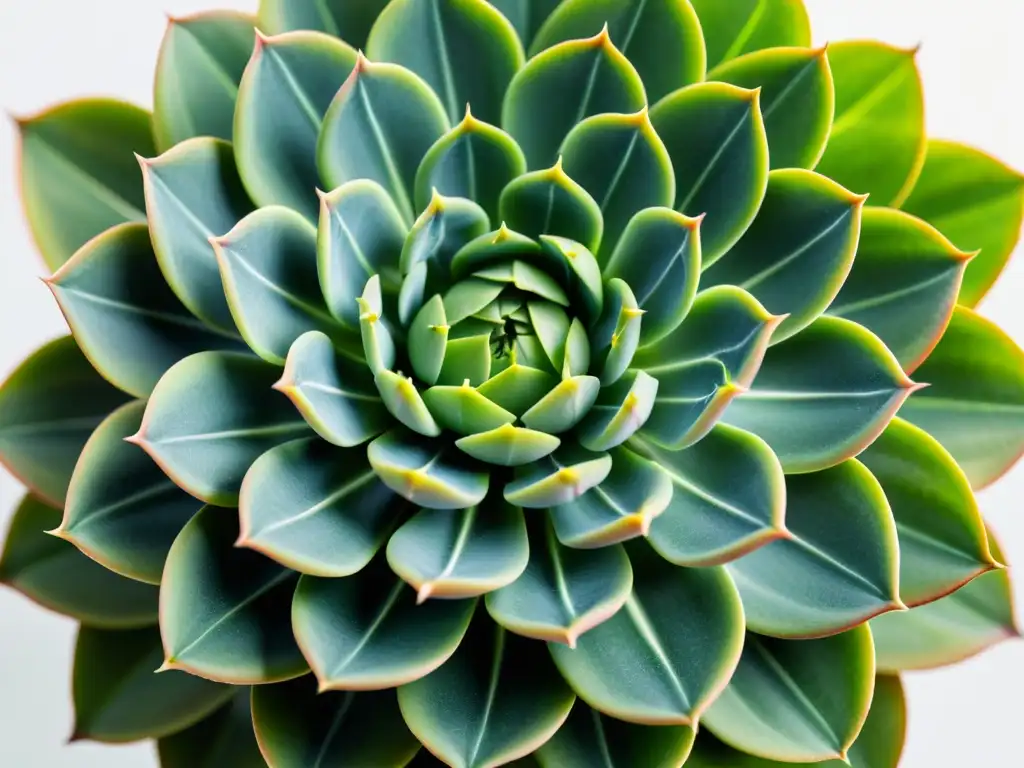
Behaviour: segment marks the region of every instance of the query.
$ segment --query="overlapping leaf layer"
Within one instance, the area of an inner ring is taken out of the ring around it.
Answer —
[[[53,277],[46,278],[73,333],[40,349],[0,388],[0,458],[30,489],[7,539],[0,576],[35,600],[81,621],[74,684],[78,737],[114,742],[156,737],[163,766],[501,766],[665,768],[848,762],[858,768],[894,768],[901,752],[904,711],[898,672],[956,662],[1016,632],[1006,571],[973,497],[1024,452],[1024,352],[971,308],[993,282],[1020,232],[1024,178],[974,149],[925,139],[921,88],[913,53],[878,43],[841,42],[814,49],[801,0],[373,0],[262,0],[259,17],[217,12],[171,21],[159,56],[153,114],[113,101],[73,101],[21,122],[23,191],[29,221]]]

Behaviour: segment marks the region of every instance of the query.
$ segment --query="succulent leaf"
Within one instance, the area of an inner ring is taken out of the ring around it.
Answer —
[[[688,0],[697,12],[706,46],[708,70],[712,70],[725,62],[748,53],[768,48],[803,47],[810,45],[811,39],[810,21],[803,0],[741,0],[725,5],[719,0]]]
[[[457,451],[401,428],[396,428],[377,438],[369,445],[367,454],[371,464],[384,484],[413,503],[432,509],[465,509],[479,503],[487,493],[489,478],[487,474],[460,458]]]
[[[369,692],[319,692],[312,675],[278,685],[254,687],[252,693],[252,714],[250,727],[254,726],[267,765],[273,768],[299,768],[320,762],[343,768],[377,765],[382,766],[406,766],[421,747],[405,725],[393,691]]]
[[[229,702],[194,725],[158,740],[157,747],[161,768],[215,768],[228,762],[236,768],[266,768],[266,763],[261,754],[253,732],[253,721],[250,711],[250,688],[238,687],[235,694]]]
[[[40,605],[95,627],[121,629],[151,626],[157,622],[157,589],[153,586],[119,576],[83,554],[70,543],[44,533],[59,527],[62,512],[27,494],[14,511],[0,558],[0,582],[9,585]]]
[[[643,371],[632,371],[614,384],[601,390],[595,402],[577,430],[578,440],[583,447],[596,452],[608,450],[622,444],[636,433],[650,418],[659,390],[659,381]]]
[[[29,228],[48,268],[56,270],[87,242],[112,226],[126,222],[144,222],[146,206],[138,165],[129,153],[150,157],[157,154],[152,134],[150,113],[134,105],[110,99],[82,99],[60,104],[32,117],[16,119],[20,140],[21,195]]]
[[[595,453],[571,444],[565,444],[559,450],[530,466],[517,469],[516,478],[505,487],[504,496],[508,502],[522,507],[538,509],[569,503],[605,481],[612,469],[612,458],[606,453]]]
[[[160,628],[166,657],[161,670],[184,670],[196,676],[233,685],[270,683],[295,678],[307,672],[308,667],[293,638],[289,618],[290,606],[298,575],[255,552],[234,547],[239,535],[237,512],[207,505],[186,525],[173,544],[168,556],[160,591]]]
[[[524,47],[528,48],[535,35],[554,9],[560,4],[561,0],[491,0],[491,4],[501,12],[513,25],[523,43]]]

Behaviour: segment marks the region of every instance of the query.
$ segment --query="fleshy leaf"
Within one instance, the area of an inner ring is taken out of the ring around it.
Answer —
[[[492,618],[511,632],[543,641],[556,642],[575,647],[578,637],[609,618],[622,607],[630,593],[632,585],[632,572],[627,555],[621,546],[611,546],[588,552],[568,548],[559,543],[549,522],[539,515],[531,515],[528,521],[530,540],[530,559],[525,571],[514,583],[486,595],[486,607]]]
[[[639,345],[643,311],[639,309],[636,299],[628,284],[618,278],[613,278],[606,283],[604,308],[601,316],[590,330],[590,347],[593,360],[592,370],[598,374],[603,388],[612,385],[624,374],[630,365]]]
[[[592,116],[577,124],[567,135],[559,150],[567,173],[597,201],[602,212],[604,227],[600,250],[597,255],[600,263],[607,261],[634,215],[647,207],[672,206],[676,191],[672,162],[664,144],[652,125],[648,111],[646,107],[634,114],[605,114]]]
[[[734,0],[727,5],[718,0],[689,0],[699,17],[707,50],[707,60],[709,71],[724,62],[747,53],[768,48],[809,46],[811,41],[811,28],[807,11],[802,0]]]
[[[72,691],[75,714],[73,738],[109,743],[126,743],[148,738],[160,738],[192,725],[217,709],[233,696],[233,689],[178,671],[153,675],[163,659],[159,630],[155,627],[127,630],[100,629],[84,626],[79,629],[75,648]]]
[[[881,485],[859,461],[852,459],[832,468],[812,473],[786,476],[786,525],[790,534],[735,561],[728,566],[743,599],[748,628],[761,634],[786,638],[819,637],[836,634],[884,612],[904,609],[898,597],[899,555],[896,524]]]
[[[524,46],[528,48],[535,35],[554,9],[558,6],[561,0],[491,0],[491,4],[501,12],[514,26]]]
[[[245,472],[257,457],[277,444],[308,434],[309,429],[285,398],[271,389],[279,373],[278,369],[251,356],[236,353],[202,352],[182,360],[169,370],[159,382],[148,402],[140,431],[129,440],[141,445],[177,485],[208,504],[237,505],[239,487]]]
[[[375,181],[385,188],[408,224],[412,225],[415,215],[413,194],[416,171],[428,150],[450,127],[442,103],[426,83],[411,71],[395,64],[372,63],[360,55],[352,72],[335,97],[325,117],[317,148],[317,161],[321,177],[330,189],[351,180],[363,178]]]
[[[981,249],[968,265],[957,303],[970,307],[977,305],[998,278],[1020,238],[1024,212],[1024,175],[1004,165],[994,158],[974,148],[950,141],[933,139],[928,142],[924,165],[909,197],[902,205],[902,209],[926,221],[938,229],[959,248],[968,251]]]
[[[375,382],[382,399],[391,415],[404,425],[418,434],[428,437],[436,437],[441,434],[441,429],[424,400],[412,377],[406,377],[388,370],[383,370],[375,375]]]
[[[567,443],[557,451],[532,465],[517,470],[515,479],[504,488],[504,496],[510,503],[529,508],[544,508],[568,503],[578,498],[591,489],[604,482],[612,468],[612,458],[608,454],[591,452]]]
[[[463,509],[479,503],[487,493],[489,478],[487,473],[469,465],[468,461],[461,458],[458,451],[448,447],[443,443],[437,444],[408,430],[399,428],[390,431],[374,440],[368,447],[369,461],[383,482],[395,492],[416,504],[433,509]]]
[[[15,119],[20,135],[21,196],[29,228],[47,266],[55,271],[90,239],[112,226],[126,222],[144,222],[146,218],[143,187],[138,166],[130,152],[150,157],[157,153],[152,135],[150,113],[134,105],[112,99],[83,99],[60,104],[32,117]]]
[[[183,142],[153,160],[140,158],[145,190],[146,208],[153,249],[164,278],[182,303],[195,315],[211,326],[234,333],[236,328],[227,302],[210,238],[224,235],[253,209],[236,168],[232,146],[225,141],[211,138],[197,138]]]
[[[603,388],[578,430],[578,438],[581,445],[591,451],[604,451],[620,445],[631,437],[646,423],[652,412],[659,389],[659,380],[640,370],[633,370],[613,385]]]
[[[147,226],[136,223],[126,223],[109,229],[86,244],[47,281],[80,347],[101,375],[116,386],[137,397],[147,397],[163,374],[178,361],[194,353],[210,349],[241,350],[245,348],[236,335],[211,330],[189,313],[164,282],[156,261]]]
[[[582,420],[596,401],[600,392],[601,384],[599,379],[593,376],[576,375],[561,381],[522,415],[522,421],[527,427],[551,434],[560,434],[573,428]]]
[[[993,323],[967,308],[957,306],[954,311],[950,324],[933,352],[915,373],[916,378],[930,386],[914,394],[899,412],[900,416],[927,431],[941,442],[967,474],[975,490],[989,486],[1010,469],[1024,453],[1024,353],[1014,341]]]
[[[310,331],[299,337],[290,348],[282,378],[271,385],[290,399],[311,427],[326,441],[344,447],[359,445],[379,434],[392,424],[392,420],[377,391],[372,376],[362,363],[351,360],[339,355],[327,336],[317,331]]]
[[[640,75],[651,103],[679,88],[703,80],[706,72],[706,55],[700,23],[692,5],[674,0],[567,0],[560,4],[540,29],[530,48],[532,56],[560,42],[583,38],[599,33],[605,25],[607,32]]]
[[[257,459],[246,475],[241,488],[239,510],[241,532],[236,545],[256,550],[293,570],[321,577],[345,577],[362,570],[384,543],[408,505],[379,481],[361,449],[341,449],[313,438],[289,442],[272,449]]]
[[[375,376],[376,386],[381,390],[381,374],[394,374],[390,369],[395,365],[397,350],[393,336],[384,317],[383,296],[379,274],[374,274],[366,283],[362,294],[358,299],[360,333],[366,365]],[[382,390],[382,398],[391,411],[392,405]]]
[[[42,499],[62,508],[73,471],[82,449],[92,432],[110,412],[128,400],[127,396],[113,387],[98,375],[70,335],[46,343],[20,364],[0,386],[0,463],[16,478]]]
[[[309,330],[319,330],[341,343],[353,344],[353,339],[328,312],[321,293],[317,274],[316,229],[298,213],[282,206],[265,206],[247,216],[225,235],[212,240],[232,315],[248,345],[261,357],[271,363],[283,365],[293,342]]]
[[[670,157],[675,179],[675,199],[669,205],[689,216],[707,215],[701,226],[702,259],[705,266],[712,264],[736,243],[753,220],[764,197],[769,167],[768,145],[758,90],[749,90],[722,83],[700,83],[672,93],[651,107],[650,118]]]
[[[387,547],[387,558],[392,570],[417,591],[418,602],[422,603],[431,598],[460,599],[477,596],[505,586],[515,581],[527,566],[529,548],[522,510],[495,499],[456,512],[428,509],[422,510],[394,533]]]
[[[966,660],[1005,640],[1022,637],[1015,613],[1012,585],[1007,569],[1001,569],[984,574],[948,596],[905,612],[888,614],[873,619],[870,624],[874,640],[879,670],[889,672],[939,668]],[[994,559],[1005,562],[1004,556],[993,534],[989,530],[989,546]]]
[[[700,275],[701,251],[699,231],[700,220],[690,218],[666,208],[649,208],[639,212],[629,222],[603,273],[605,279],[620,278],[630,286],[636,296],[637,304],[645,313],[641,328],[640,346],[646,346],[667,335],[681,323],[692,305]]]
[[[329,309],[344,325],[354,329],[359,327],[359,309],[357,301],[368,279],[378,274],[384,289],[392,293],[397,291],[400,279],[399,266],[407,228],[398,209],[383,187],[370,179],[356,179],[345,183],[331,192],[320,196],[320,214],[317,241],[317,260],[320,284]]]
[[[450,327],[447,323],[443,300],[440,295],[435,295],[432,299],[424,304],[412,320],[408,336],[408,353],[413,370],[419,379],[428,385],[432,385],[436,383],[443,364]]]
[[[959,251],[940,232],[921,220],[897,210],[869,207],[863,211],[861,236],[853,268],[838,295],[828,309],[828,313],[855,321],[873,331],[892,351],[906,371],[913,372],[928,356],[945,330],[953,311],[964,274],[973,255]]]
[[[632,440],[629,447],[656,462],[671,479],[673,490],[670,503],[652,525],[648,537],[655,550],[669,561],[684,567],[699,567],[729,562],[786,535],[784,524],[786,504],[785,481],[781,465],[766,443],[754,435],[726,425],[718,425],[701,440],[683,451],[666,451],[639,439]]]
[[[54,533],[71,542],[90,557],[120,575],[155,585],[159,584],[166,556],[174,539],[182,528],[201,507],[201,503],[181,490],[137,447],[124,442],[126,438],[137,433],[142,423],[145,403],[138,401],[123,406],[109,415],[92,434],[81,453],[69,490],[62,522]]]
[[[875,682],[875,662],[871,634],[866,626],[861,625],[847,632],[816,640],[779,640],[748,633],[739,666],[722,694],[707,712],[703,722],[717,737],[747,753],[788,762],[810,762],[834,759],[843,760],[863,727],[872,699]]]
[[[512,180],[500,194],[498,217],[512,229],[533,238],[548,234],[554,234],[580,242],[592,252],[597,252],[601,242],[604,224],[600,206],[586,190],[566,174],[560,157],[550,169],[532,171]]]
[[[561,439],[546,433],[506,423],[488,431],[464,437],[455,441],[460,450],[477,459],[492,464],[511,467],[532,463],[548,455],[557,449],[561,443]]]
[[[371,59],[399,64],[419,75],[442,100],[451,123],[457,122],[468,104],[483,121],[498,122],[501,114],[501,99],[514,75],[526,61],[523,47],[512,24],[492,5],[481,0],[397,0],[383,9],[373,27],[367,45],[367,54]]]
[[[543,645],[534,640],[520,637],[493,623],[481,607],[460,649],[440,668],[422,679],[399,688],[398,699],[406,723],[421,742],[447,765],[459,768],[479,768],[506,764],[533,751],[550,738],[566,719],[575,700],[573,693],[560,677]]]
[[[552,434],[558,431],[527,421],[527,414],[532,412],[533,407],[555,386],[557,380],[549,372],[512,362],[506,369],[494,375],[476,389],[490,400],[515,414],[522,414],[523,424],[527,427]]]
[[[349,0],[259,0],[258,18],[261,28],[276,34],[294,30],[316,30],[340,38],[355,47],[364,47],[370,31],[377,17],[390,0],[360,0],[354,3]]]
[[[416,592],[389,570],[383,558],[378,558],[358,574],[347,578],[301,577],[292,606],[292,625],[296,638],[319,683],[319,690],[381,690],[396,687],[421,678],[445,663],[458,646],[466,632],[476,604],[474,600],[436,600],[418,606]]]
[[[555,163],[564,139],[575,126],[590,116],[612,113],[629,114],[645,107],[646,97],[642,80],[627,58],[615,47],[606,29],[591,38],[563,42],[534,56],[513,78],[505,95],[501,125],[517,142],[524,152],[529,170],[545,168]]]
[[[157,590],[154,586],[127,579],[112,572],[80,552],[70,543],[44,533],[58,527],[63,513],[29,495],[24,498],[15,511],[4,540],[5,544],[0,559],[0,583],[9,585],[42,606],[95,627],[128,628],[151,626],[157,622]]]
[[[359,768],[363,766],[406,766],[421,746],[404,724],[394,691],[368,692],[318,692],[314,677],[309,676],[277,685],[253,688],[251,723],[254,727],[267,764],[276,768],[301,768],[318,764],[341,768]]]
[[[575,650],[555,643],[549,646],[558,669],[584,702],[606,715],[629,722],[650,725],[693,725],[717,696],[738,664],[743,644],[743,612],[735,586],[723,568],[684,569],[676,567],[659,558],[641,540],[626,545],[634,572],[633,590],[624,607],[611,618],[580,637]]]
[[[787,168],[802,168],[813,169],[825,150],[834,114],[835,96],[832,76],[825,48],[780,47],[753,52],[725,63],[709,73],[709,79],[733,84],[740,87],[761,89],[761,104],[768,141],[770,166],[774,169]]]
[[[592,768],[598,764],[611,768],[630,768],[634,766],[649,768],[677,768],[685,763],[694,743],[695,731],[689,726],[646,726],[629,723],[606,716],[578,701],[574,706],[569,718],[556,734],[534,754],[541,768]]]
[[[858,454],[876,438],[918,385],[909,380],[892,354],[876,336],[852,321],[823,316],[795,336],[769,349],[750,391],[733,400],[723,417],[723,421],[755,433],[765,439],[779,457],[787,472],[809,472],[835,465]]]
[[[777,343],[803,329],[822,314],[839,292],[853,264],[861,230],[861,216],[864,200],[823,176],[800,168],[771,171],[763,202],[749,229],[734,247],[701,276],[701,286],[732,285],[748,291],[775,315],[788,315],[772,336],[772,343]]]
[[[258,36],[255,50],[240,84],[235,115],[233,138],[238,170],[250,195],[261,206],[279,204],[293,208],[315,223],[318,205],[315,191],[319,179],[316,156],[318,139],[329,105],[356,65],[356,50],[338,39],[318,32],[294,31],[268,38]],[[278,28],[283,32],[290,25],[282,25]],[[292,5],[299,5],[293,0],[284,0]]]
[[[469,435],[489,431],[516,421],[516,415],[498,406],[466,382],[459,386],[438,386],[428,389],[424,394],[424,401],[431,412],[444,428],[449,429],[461,435]]]
[[[858,194],[870,193],[872,205],[898,207],[911,191],[923,165],[926,148],[923,88],[916,61],[917,50],[899,49],[877,41],[850,41],[830,44],[827,53],[834,79],[835,93],[835,115],[825,152],[817,167],[819,172]]]
[[[228,11],[212,11],[182,18],[169,18],[157,63],[153,99],[153,129],[158,146],[164,151],[192,137],[205,136],[231,140],[238,86],[252,51],[256,19],[251,15]]]
[[[240,687],[228,703],[191,727],[158,740],[157,747],[161,768],[216,768],[228,764],[235,768],[266,768],[266,762],[261,755],[253,730],[253,722],[250,712],[250,688]]]
[[[900,596],[904,603],[913,606],[929,602],[956,590],[972,579],[995,568],[983,522],[967,478],[944,448],[924,431],[897,417],[861,456],[861,460],[880,482],[890,505],[896,522],[900,549]]]
[[[240,535],[236,510],[206,506],[186,525],[170,549],[160,589],[160,627],[166,659],[162,669],[182,670],[207,679],[238,685],[280,682],[303,674],[309,670],[292,635],[288,614],[298,575],[260,554],[233,546]]]

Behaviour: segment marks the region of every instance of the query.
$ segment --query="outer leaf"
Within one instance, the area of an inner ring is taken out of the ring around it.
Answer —
[[[786,505],[785,484],[781,464],[764,441],[752,434],[720,423],[695,445],[680,451],[666,451],[635,437],[629,446],[658,464],[671,479],[673,492],[664,512],[652,524],[648,538],[655,550],[668,560],[680,566],[693,567],[720,564],[737,558],[786,535],[784,520]]]
[[[707,267],[724,254],[741,236],[753,220],[765,193],[769,169],[768,146],[758,90],[748,90],[722,83],[703,83],[677,91],[665,97],[652,107],[650,117],[669,154],[675,178],[674,208],[691,216],[707,215],[701,230],[702,258]]]
[[[228,764],[236,768],[266,768],[266,763],[260,753],[253,731],[253,723],[250,711],[250,688],[241,687],[228,703],[212,714],[189,728],[160,739],[157,744],[158,756],[162,768],[215,768]]]
[[[833,466],[859,453],[873,441],[918,385],[908,379],[893,356],[877,337],[851,321],[823,316],[797,335],[770,349],[749,392],[734,400],[723,417],[724,421],[752,432],[764,438],[779,457],[787,472],[806,472]]]
[[[615,545],[588,552],[567,548],[559,543],[549,522],[536,516],[529,518],[530,540],[530,559],[525,571],[514,583],[486,595],[486,607],[492,618],[504,627],[517,634],[545,641],[563,643],[571,648],[575,647],[579,636],[608,619],[620,609],[630,594],[632,583],[632,572],[627,555],[621,546]]]
[[[658,393],[654,401],[651,417],[644,426],[642,435],[661,445],[677,450],[685,448],[702,439],[715,424],[735,397],[745,391],[742,386],[730,380],[729,372],[720,361],[711,359],[667,367],[657,375]]]
[[[712,69],[724,62],[747,53],[766,48],[810,45],[811,39],[810,21],[802,0],[742,0],[725,5],[718,0],[689,0],[699,17],[707,49],[708,68]]]
[[[749,229],[727,255],[703,273],[700,285],[734,285],[750,292],[774,315],[789,315],[773,333],[772,342],[776,343],[802,330],[822,314],[839,292],[852,267],[859,240],[864,197],[857,196],[823,176],[810,171],[788,169],[771,172],[763,202]]]
[[[956,590],[972,579],[997,567],[991,555],[983,522],[967,478],[953,459],[935,439],[909,423],[897,418],[861,456],[861,460],[880,482],[891,507],[898,531],[900,552],[900,597],[907,605],[914,606],[929,602]]]
[[[156,154],[149,112],[130,104],[108,99],[83,99],[57,105],[35,116],[16,120],[20,135],[21,196],[30,230],[47,266],[55,271],[91,238],[116,224],[145,221],[145,202],[138,168],[129,151],[152,157]]]
[[[640,346],[648,345],[669,334],[683,321],[695,298],[700,275],[701,249],[699,230],[700,220],[690,218],[666,208],[650,208],[638,212],[629,222],[602,273],[606,280],[617,277],[625,281],[634,291],[638,305],[645,313],[641,327]]]
[[[389,0],[361,0],[357,4],[347,0],[259,0],[259,21],[262,28],[274,33],[279,33],[291,30],[318,30],[342,39],[352,46],[358,48],[365,46],[371,27]]]
[[[935,226],[961,248],[969,251],[980,248],[980,254],[969,262],[958,300],[961,304],[972,308],[981,300],[997,279],[1019,240],[1024,219],[1024,176],[981,151],[955,142],[933,139],[928,142],[924,165],[910,196],[900,207]]]
[[[462,459],[457,450],[448,447],[443,443],[437,444],[401,427],[392,430],[377,438],[368,446],[368,459],[383,483],[401,496],[419,505],[435,509],[463,509],[479,503],[487,493],[489,476]]]
[[[317,148],[317,162],[321,176],[330,189],[354,179],[365,178],[380,183],[396,203],[405,221],[411,225],[414,218],[413,190],[416,171],[428,150],[450,127],[442,103],[426,83],[411,71],[395,64],[372,63],[360,55],[351,74],[334,99],[325,117]]]
[[[659,381],[643,371],[632,371],[626,377],[612,385],[604,388],[578,428],[578,438],[581,445],[591,451],[605,451],[622,444],[636,433],[647,421],[652,413],[659,388]]]
[[[66,336],[48,342],[19,365],[0,387],[0,461],[7,470],[39,497],[56,506],[63,506],[66,492],[78,457],[90,434],[111,411],[129,399],[101,378],[83,355],[72,337]]]
[[[748,628],[761,634],[786,638],[819,637],[836,634],[884,612],[905,609],[898,596],[899,554],[896,525],[881,485],[859,461],[853,460],[816,473],[786,476],[786,524],[791,535],[770,544],[728,565],[743,599]]]
[[[577,124],[591,116],[609,113],[635,113],[647,103],[642,79],[627,58],[613,45],[606,29],[592,38],[566,41],[535,55],[514,77],[506,93],[502,114],[502,126],[517,142],[525,154],[529,169],[536,170],[555,164],[564,139]]]
[[[365,442],[383,431],[393,423],[377,392],[372,376],[362,363],[340,356],[327,336],[317,331],[310,331],[299,337],[290,348],[284,372],[280,380],[272,385],[291,400],[310,426],[324,439],[331,443],[344,447],[351,447]]]
[[[177,19],[170,17],[161,47],[157,64],[154,94],[153,130],[161,150],[166,150],[187,139],[199,136],[212,136],[230,141],[238,86],[252,50],[256,20],[253,16],[229,11],[214,11]]]
[[[95,627],[128,628],[153,625],[157,618],[157,590],[152,586],[118,576],[84,555],[69,543],[43,533],[60,524],[61,512],[28,495],[23,499],[13,515],[0,559],[0,583],[5,583],[45,607]]]
[[[239,173],[254,201],[260,205],[282,204],[301,212],[311,221],[316,221],[317,200],[314,194],[318,181],[316,148],[325,113],[339,88],[353,70],[357,58],[355,49],[332,37],[317,32],[295,31],[269,38],[257,36],[256,47],[240,84],[234,122],[233,138]],[[293,6],[311,5],[310,0],[284,0]],[[260,10],[261,24],[265,23],[267,0]],[[286,24],[268,26],[283,31],[292,27]],[[360,12],[368,5],[359,3]],[[282,0],[268,0],[275,5]],[[302,24],[303,29],[315,28]]]
[[[318,693],[314,679],[309,676],[279,685],[254,687],[252,691],[252,724],[267,764],[273,768],[302,768],[318,764],[347,768],[366,766],[405,766],[421,746],[404,724],[394,691],[355,693],[350,692]]]
[[[397,207],[383,187],[369,179],[358,179],[346,183],[329,193],[320,195],[320,214],[317,244],[317,260],[320,284],[331,313],[350,329],[359,327],[359,309],[357,301],[369,278],[378,274],[387,292],[395,292],[399,284],[399,263],[408,230]]]
[[[852,271],[829,309],[829,314],[848,318],[870,329],[882,339],[907,371],[914,371],[928,356],[945,330],[953,311],[964,273],[973,255],[959,251],[938,231],[920,219],[895,210],[870,207],[863,212],[861,237]]]
[[[870,622],[880,670],[891,672],[942,667],[964,661],[1005,640],[1022,637],[1015,614],[1011,580],[1006,570],[998,570],[983,575],[948,596],[906,612],[880,616]],[[989,545],[995,560],[1006,561],[993,533],[989,530]]]
[[[911,191],[923,165],[926,147],[923,89],[916,63],[916,50],[898,49],[873,40],[832,43],[827,50],[834,79],[836,98],[835,115],[826,150],[818,165],[819,172],[857,193],[870,193],[872,205],[898,207]]]
[[[510,633],[495,624],[480,610],[464,642],[448,662],[428,676],[399,689],[398,698],[404,719],[417,738],[452,768],[487,768],[506,764],[533,751],[551,737],[567,718],[575,697],[553,666],[542,644]]]
[[[235,332],[235,325],[230,313],[210,239],[225,234],[253,208],[236,169],[232,146],[226,142],[210,138],[197,138],[183,142],[154,160],[140,159],[144,183],[147,214],[154,252],[164,278],[184,305],[208,325],[226,331]]]
[[[876,678],[873,697],[867,719],[856,741],[849,750],[846,763],[838,759],[814,764],[824,768],[842,768],[847,765],[856,768],[897,768],[903,748],[906,731],[906,705],[902,686],[899,677],[882,675]],[[784,768],[791,765],[746,754],[723,744],[705,729],[697,741],[687,764],[693,768]]]
[[[145,403],[133,402],[119,408],[106,418],[90,437],[76,466],[60,526],[53,533],[71,542],[90,557],[120,575],[155,585],[159,584],[166,556],[175,537],[202,504],[181,490],[138,448],[123,442],[141,428]]]
[[[900,411],[900,416],[924,429],[939,440],[964,470],[976,490],[993,483],[1014,465],[1024,452],[1024,353],[1015,342],[994,324],[964,307],[956,307],[948,327],[936,348],[915,375],[931,386],[915,394]]]
[[[382,545],[408,505],[382,484],[367,463],[364,450],[340,449],[313,438],[289,442],[272,449],[256,460],[243,481],[239,504],[241,533],[236,545],[255,549],[298,572],[325,577],[346,577],[362,569]]]
[[[694,743],[695,731],[687,726],[650,727],[628,723],[603,715],[578,701],[574,706],[569,718],[556,734],[534,754],[542,768],[591,768],[597,764],[610,768],[628,768],[632,766],[644,766],[648,768],[677,768],[685,763]]]
[[[296,418],[290,403],[270,389],[279,370],[253,357],[234,353],[204,352],[186,358],[166,373],[149,399],[140,432],[128,441],[140,444],[180,488],[211,504],[235,505],[243,476],[252,462],[265,451],[282,442],[309,434],[305,422]]]
[[[292,343],[307,331],[319,330],[343,343],[351,339],[328,312],[320,291],[317,274],[316,229],[299,214],[283,206],[266,206],[249,215],[223,237],[212,240],[232,314],[247,344],[261,357],[271,363],[283,365]]]
[[[297,677],[309,670],[289,630],[289,608],[298,576],[259,554],[234,547],[239,531],[235,511],[207,506],[186,525],[170,550],[160,590],[160,627],[166,659],[162,669],[180,669],[204,678],[237,685],[277,682]]]
[[[599,33],[605,25],[609,34],[639,73],[652,103],[676,89],[703,80],[706,70],[706,53],[700,23],[691,3],[674,0],[568,0],[559,5],[539,31],[530,48],[531,56],[564,41],[582,38]]]
[[[824,152],[832,124],[835,105],[835,96],[832,76],[825,48],[774,47],[745,55],[722,64],[711,72],[708,79],[726,82],[745,88],[762,88],[761,102],[768,142],[771,168],[814,168]]]
[[[331,579],[303,576],[296,591],[292,609],[292,625],[295,636],[319,683],[319,690],[384,690],[420,679],[445,663],[461,642],[475,609],[474,600],[434,600],[423,606],[417,605],[417,593],[389,570],[381,557],[356,576],[340,579]]]
[[[514,27],[496,8],[482,0],[399,0],[388,4],[375,22],[367,44],[367,53],[371,59],[396,63],[416,73],[439,95],[446,108],[449,120],[454,124],[469,105],[483,121],[494,123],[500,119],[502,97],[514,75],[524,64],[525,56]]]
[[[834,759],[844,760],[867,717],[875,682],[874,653],[870,631],[863,625],[844,633],[823,639],[798,641],[780,640],[748,634],[739,666],[722,694],[708,711],[704,721],[717,737],[746,752],[771,759],[806,762]]]
[[[660,559],[641,542],[632,542],[628,549],[634,572],[633,592],[620,612],[579,639],[576,650],[553,644],[549,647],[559,670],[583,701],[603,713],[620,720],[649,725],[693,725],[711,703],[732,674],[740,658],[743,641],[743,612],[735,586],[723,568],[680,569]]]
[[[433,597],[445,599],[474,597],[505,586],[515,581],[523,572],[527,565],[529,549],[522,510],[499,501],[494,501],[481,506],[474,506],[454,513],[446,511],[425,509],[404,524],[392,537],[387,548],[387,559],[392,569],[418,592],[417,600],[421,603]]]
[[[559,4],[561,0],[492,0],[491,4],[499,10],[514,26],[525,47],[529,46],[537,31],[543,24],[551,13]]]
[[[664,145],[653,127],[646,108],[635,114],[596,115],[577,124],[568,134],[560,149],[567,173],[592,195],[602,209],[604,232],[598,258],[603,263],[615,247],[632,217],[645,208],[657,206],[671,206],[676,193],[672,162]]]
[[[147,228],[144,224],[128,223],[111,228],[87,243],[47,281],[80,347],[100,374],[120,389],[138,397],[146,397],[163,374],[178,361],[194,353],[209,349],[240,350],[244,348],[235,335],[210,330],[188,312],[164,282],[156,261]]]
[[[160,738],[192,725],[220,707],[233,695],[232,687],[215,684],[176,670],[155,677],[154,671],[162,661],[160,634],[156,627],[130,630],[111,630],[83,627],[79,630],[75,651],[72,685],[75,714],[75,723],[72,740],[87,739],[110,743],[131,742],[146,738]]]

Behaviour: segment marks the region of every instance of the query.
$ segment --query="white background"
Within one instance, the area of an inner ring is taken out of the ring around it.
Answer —
[[[1024,2],[1013,0],[807,0],[818,43],[866,36],[905,46],[924,44],[918,58],[924,75],[930,134],[974,143],[1024,171]],[[149,107],[153,69],[167,11],[179,15],[216,6],[253,10],[255,0],[0,0],[0,107],[23,116],[54,102],[83,95],[114,95]],[[73,623],[48,613],[7,589],[0,591],[0,765],[5,768],[146,767],[156,765],[150,746],[109,747],[89,744],[62,745],[71,728],[69,686]],[[909,676],[910,734],[902,766],[912,768],[1018,765],[1024,710],[1024,643],[1006,644],[955,668]],[[15,132],[11,121],[0,122],[0,380],[40,343],[64,332],[63,323],[48,291],[36,278],[44,272],[22,219],[15,181]],[[1024,563],[1024,468],[1024,463],[981,497],[982,508],[1001,535],[1010,563]],[[1024,251],[980,308],[1024,345]],[[5,527],[11,510],[22,494],[18,483],[0,470],[0,526]],[[1017,570],[1018,595],[1024,594],[1024,570]]]

